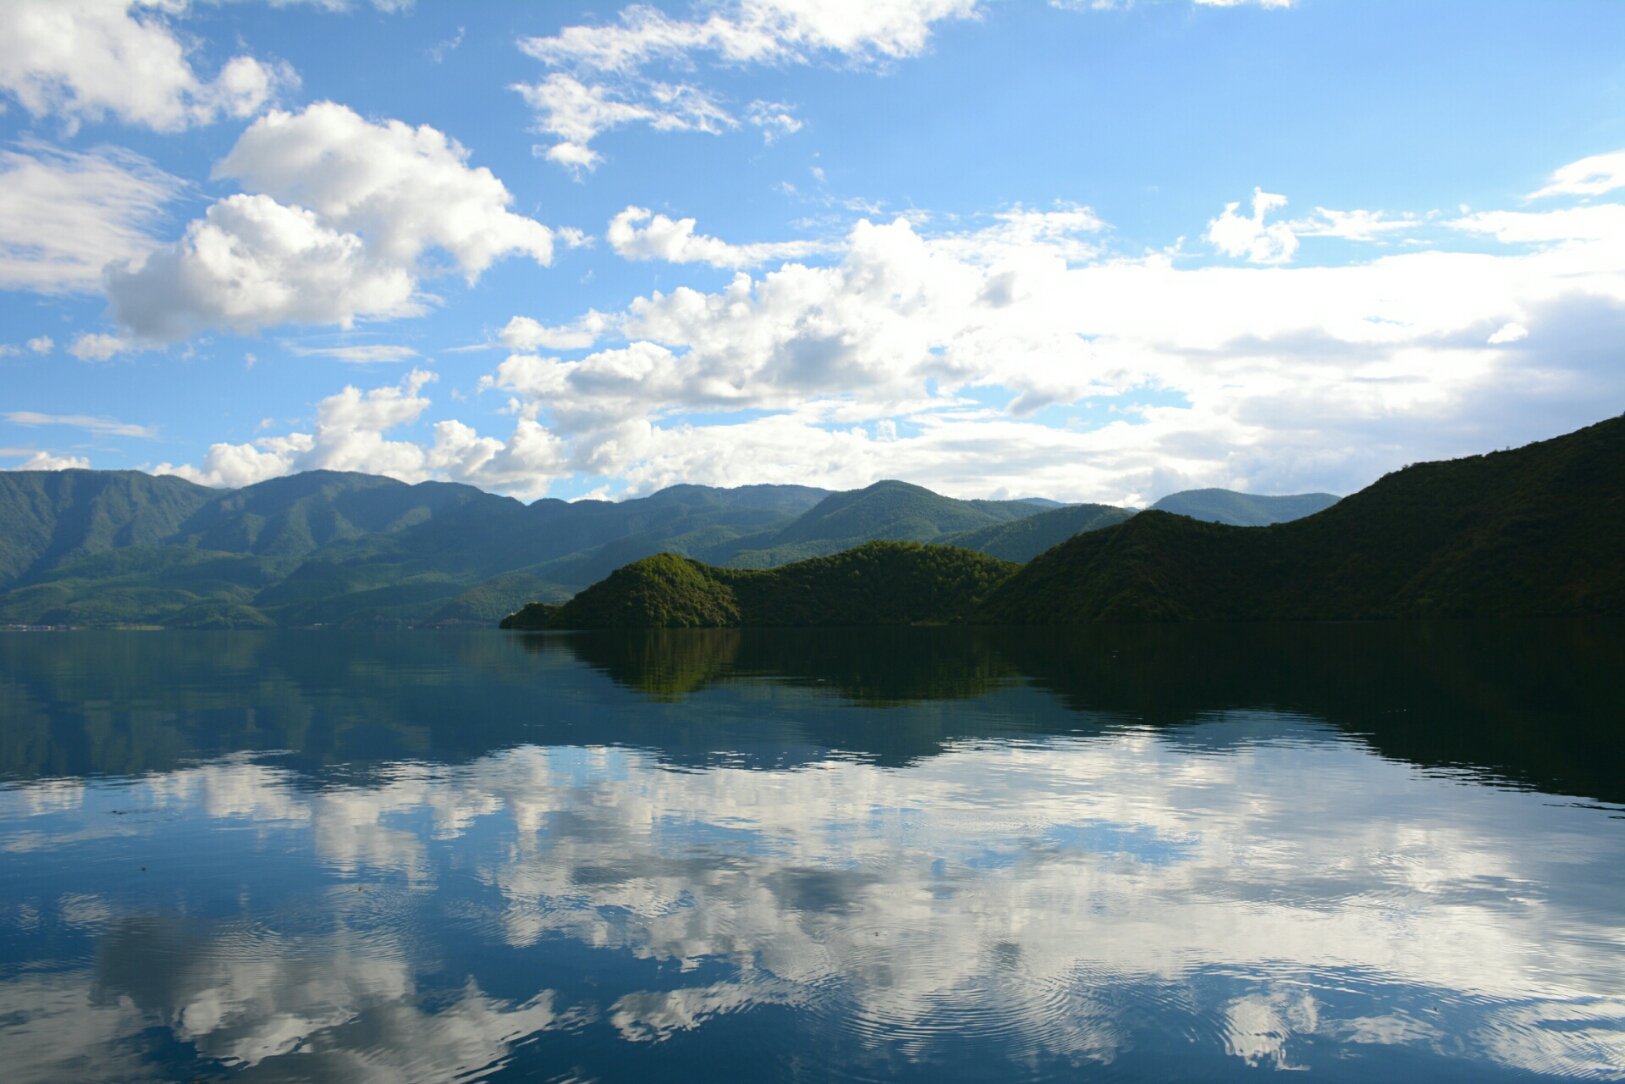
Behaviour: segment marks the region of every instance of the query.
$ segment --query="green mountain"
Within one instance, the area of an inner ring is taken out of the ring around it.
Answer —
[[[151,544],[174,534],[183,522],[213,497],[215,492],[174,477],[155,477],[132,471],[0,471],[0,589],[25,580],[32,574],[67,561],[120,548]]]
[[[532,599],[563,600],[628,563],[661,552],[676,552],[712,563],[767,567],[850,548],[873,539],[940,540],[1047,516],[1050,501],[957,501],[896,481],[841,495],[802,486],[749,486],[727,489],[681,484],[639,499],[618,502],[541,500],[529,505],[463,485],[433,482],[414,485],[364,474],[314,471],[225,492],[135,472],[0,472],[0,624],[147,625],[222,627],[493,622]],[[992,535],[985,541],[966,537],[968,547],[1005,545]]]
[[[1332,494],[1320,493],[1280,496],[1261,496],[1224,489],[1199,489],[1179,492],[1164,497],[1150,506],[1150,510],[1169,512],[1203,521],[1239,526],[1262,526],[1295,520],[1317,513],[1337,503],[1339,498]]]
[[[1145,512],[1118,526],[1075,538],[1032,561],[994,593],[977,617],[989,623],[1046,624],[1125,620],[1390,618],[1432,616],[1520,616],[1625,612],[1625,420],[1624,416],[1521,449],[1407,467],[1313,516],[1273,526],[1244,528],[1205,523],[1163,512]]]
[[[1080,533],[1102,529],[1122,522],[1136,513],[1130,509],[1094,503],[1060,507],[1013,521],[944,536],[938,539],[940,543],[978,551],[1009,561],[1022,563]]]
[[[795,486],[760,486],[729,490],[684,485],[625,502],[542,500],[531,505],[448,482],[411,485],[376,476],[318,471],[273,480],[234,491],[211,490],[176,479],[125,472],[0,472],[0,624],[155,624],[203,626],[416,623],[449,620],[492,622],[533,597],[563,598],[630,559],[687,543],[710,545],[781,528],[826,497],[827,491]]]
[[[1044,506],[1029,500],[994,501],[953,499],[905,482],[887,479],[860,490],[830,495],[792,523],[775,532],[744,539],[696,554],[709,562],[744,568],[768,568],[811,557],[832,554],[877,539],[939,543],[952,535],[1015,521],[1044,512]]]
[[[987,555],[952,547],[876,541],[831,556],[814,558],[769,570],[724,569],[672,554],[661,554],[626,565],[560,607],[534,603],[502,621],[503,628],[662,628],[754,626],[854,626],[964,622],[982,599],[1018,567]]]

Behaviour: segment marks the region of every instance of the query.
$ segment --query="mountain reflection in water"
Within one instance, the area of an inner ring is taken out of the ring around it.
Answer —
[[[9,1079],[321,1079],[846,1077],[959,1079],[1068,1077],[1217,1079],[1297,1066],[1339,1079],[1619,1078],[1625,1058],[1625,842],[1619,749],[1625,640],[1617,626],[1566,623],[1507,626],[1322,626],[1045,631],[718,632],[512,637],[484,634],[72,634],[0,636],[0,1049]]]

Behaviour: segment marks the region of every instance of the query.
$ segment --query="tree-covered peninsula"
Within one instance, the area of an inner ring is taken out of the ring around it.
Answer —
[[[987,555],[950,546],[875,541],[826,557],[813,558],[770,570],[727,569],[673,554],[661,554],[633,562],[559,606],[534,603],[503,620],[503,628],[663,628],[755,626],[849,626],[964,623],[972,618],[979,604],[1020,567]]]

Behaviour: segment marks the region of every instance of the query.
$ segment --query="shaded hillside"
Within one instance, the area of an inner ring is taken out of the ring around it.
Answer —
[[[149,545],[174,535],[185,520],[215,496],[217,492],[174,477],[155,477],[132,471],[0,471],[0,590],[62,562],[130,546]]]
[[[877,539],[923,542],[941,541],[948,536],[1026,518],[1045,511],[1042,505],[1029,500],[997,501],[957,500],[905,482],[886,480],[857,491],[832,494],[791,523],[774,533],[745,539],[696,554],[709,562],[744,568],[767,568],[812,557],[831,554]]]
[[[941,537],[939,543],[979,551],[1004,560],[1022,563],[1080,533],[1102,529],[1122,522],[1135,514],[1134,510],[1107,505],[1083,504],[1057,508],[1014,521]]]
[[[1035,559],[991,596],[977,618],[990,623],[1045,624],[1125,620],[1258,619],[1317,619],[1625,613],[1625,417],[1521,449],[1408,467],[1308,518],[1267,527],[1243,528],[1204,523],[1163,512],[1147,512],[1108,530],[1081,535]]]
[[[531,605],[502,621],[503,628],[662,628],[756,626],[850,626],[964,622],[988,593],[1017,567],[984,554],[954,548],[899,542],[872,542],[829,557],[815,558],[770,570],[723,569],[673,554],[662,554],[629,564],[561,606]]]
[[[1211,488],[1184,491],[1166,496],[1150,506],[1150,510],[1163,511],[1203,521],[1239,526],[1262,526],[1296,520],[1319,512],[1335,504],[1340,499],[1333,494],[1319,493],[1279,496],[1261,496],[1224,489]]]

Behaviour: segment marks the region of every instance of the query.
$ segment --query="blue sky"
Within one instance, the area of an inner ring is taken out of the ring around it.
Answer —
[[[1028,495],[1141,504],[1183,487],[1349,492],[1406,463],[1521,444],[1619,414],[1625,399],[1625,5],[1609,0],[1563,2],[868,0],[770,0],[634,6],[380,0],[6,0],[0,52],[0,468],[138,468],[231,487],[314,467],[460,481],[521,497],[631,496],[673,483],[799,482],[843,489],[897,476],[958,496]]]

